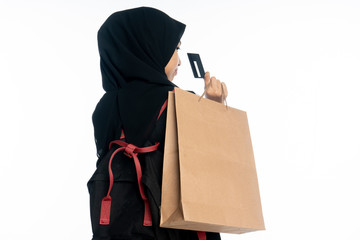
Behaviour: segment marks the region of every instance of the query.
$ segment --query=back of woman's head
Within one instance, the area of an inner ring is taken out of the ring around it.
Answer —
[[[103,86],[105,91],[112,91],[123,87],[129,82],[133,80],[143,81],[151,83],[170,84],[167,80],[164,69],[171,57],[185,29],[185,25],[173,19],[163,12],[154,8],[144,7],[120,11],[112,14],[104,23],[98,32],[98,44],[101,61],[101,69],[103,81]]]

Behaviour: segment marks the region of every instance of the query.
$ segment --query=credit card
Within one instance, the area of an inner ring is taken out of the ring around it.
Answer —
[[[200,55],[195,53],[187,53],[190,63],[193,73],[195,78],[204,78],[205,73],[204,70],[200,57]]]

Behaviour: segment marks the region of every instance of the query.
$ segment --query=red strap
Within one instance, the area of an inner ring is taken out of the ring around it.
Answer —
[[[125,137],[124,130],[122,130],[121,134],[120,139],[124,139]]]
[[[110,221],[111,200],[110,193],[113,186],[113,173],[111,167],[112,161],[115,155],[120,151],[125,149],[125,147],[123,147],[115,150],[111,156],[109,163],[109,168],[108,166],[109,171],[109,175],[110,181],[108,192],[106,196],[102,199],[101,209],[100,218],[100,224],[103,225],[108,225]]]
[[[142,174],[140,162],[137,156],[138,153],[144,153],[151,152],[157,150],[159,142],[152,146],[142,148],[138,148],[137,146],[130,144],[120,140],[116,140],[109,143],[109,148],[111,148],[112,144],[116,144],[122,147],[115,150],[111,156],[108,167],[109,171],[109,175],[110,181],[109,187],[107,195],[103,198],[101,206],[100,223],[102,225],[108,225],[110,221],[111,199],[110,195],[113,185],[113,173],[111,167],[112,161],[115,155],[119,152],[124,150],[124,154],[134,160],[137,176],[138,185],[141,196],[144,202],[145,208],[143,226],[152,226],[152,221],[150,209],[149,202],[145,194],[143,185],[141,182]]]
[[[124,154],[129,157],[133,158],[136,170],[139,189],[140,193],[145,205],[144,221],[143,224],[145,226],[151,226],[152,224],[151,214],[148,200],[145,194],[143,186],[141,182],[142,174],[140,162],[136,155],[139,153],[145,153],[154,151],[159,147],[159,143],[149,147],[139,148],[134,145],[125,142],[120,140],[116,140],[109,143],[109,150],[112,146],[112,144],[116,144],[122,147],[115,150],[112,155],[110,159],[108,168],[109,170],[109,174],[110,182],[108,191],[107,195],[103,198],[101,206],[100,223],[102,225],[108,225],[110,222],[111,198],[110,195],[113,185],[113,173],[111,167],[112,161],[115,155],[120,151],[125,150]],[[168,100],[166,99],[160,110],[157,120],[158,120],[166,108]],[[121,133],[120,139],[125,139],[124,129]]]
[[[201,231],[199,231],[197,232],[198,238],[200,240],[206,240],[206,233]]]
[[[119,140],[113,140],[115,141],[111,141],[109,145],[109,149],[111,149],[112,145],[112,144],[116,144],[122,147],[127,148],[127,152],[129,151],[135,153],[146,153],[151,152],[157,150],[159,143],[156,143],[155,145],[147,147],[140,148],[134,145],[126,143],[126,142]]]
[[[163,112],[167,106],[167,104],[168,100],[166,98],[166,100],[162,106],[159,113],[157,120],[158,120]]]

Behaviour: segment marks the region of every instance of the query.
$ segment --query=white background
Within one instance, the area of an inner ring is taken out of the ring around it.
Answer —
[[[322,239],[360,239],[359,227],[360,203],[359,190],[360,130],[359,95],[360,33],[360,2],[343,0],[262,1],[258,0],[246,1],[173,1],[69,0],[39,1],[0,0],[0,146],[1,150],[0,171],[0,239],[91,239],[88,197],[86,184],[95,169],[96,156],[91,115],[97,102],[103,94],[96,37],[97,30],[109,15],[116,11],[139,6],[152,6],[164,11],[174,18],[187,24],[180,53],[182,65],[175,81],[182,88],[202,94],[203,81],[193,78],[185,52],[197,52],[201,54],[204,67],[221,80],[226,82],[229,90],[228,105],[247,111],[250,125],[261,193],[266,231],[235,235],[222,234],[223,239],[269,239],[273,240]]]

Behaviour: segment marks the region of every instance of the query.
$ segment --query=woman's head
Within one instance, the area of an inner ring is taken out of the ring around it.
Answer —
[[[173,76],[176,68],[180,63],[177,55],[174,51],[178,44],[185,29],[185,25],[171,18],[164,13],[156,9],[144,7],[115,12],[107,19],[98,31],[98,41],[103,87],[106,92],[95,109],[93,116],[94,129],[98,156],[103,156],[107,151],[109,142],[120,137],[122,130],[124,130],[127,141],[138,146],[142,146],[155,123],[157,114],[168,95],[175,85],[169,80],[166,72],[170,73],[169,78]]]
[[[142,7],[118,12],[111,15],[101,27],[98,33],[98,43],[101,61],[101,69],[103,81],[103,86],[106,91],[112,91],[123,87],[130,82],[135,81],[167,85],[172,84],[168,82],[176,73],[176,68],[179,65],[180,61],[175,50],[185,29],[185,25],[173,19],[166,14],[154,8]],[[166,72],[174,61],[176,67],[171,70],[169,76]]]

